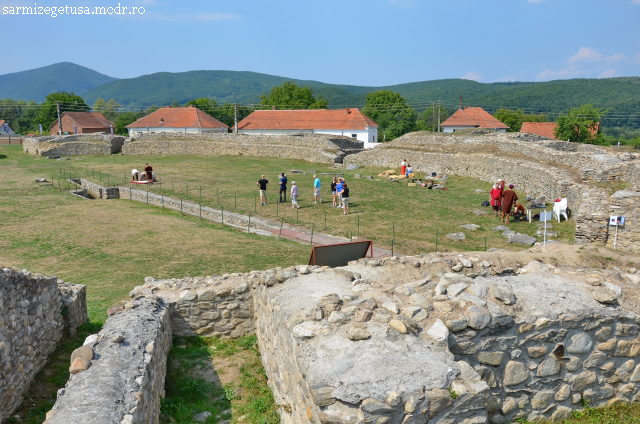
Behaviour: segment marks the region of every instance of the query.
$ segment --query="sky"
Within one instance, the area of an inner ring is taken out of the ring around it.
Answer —
[[[640,75],[640,31],[637,24],[640,13],[640,0],[271,0],[198,1],[129,0],[50,0],[46,1],[0,0],[0,26],[5,34],[0,74],[23,71],[67,60],[116,78],[127,78],[164,71],[219,70],[251,71],[293,78],[354,85],[377,86],[447,78],[465,78],[481,82],[536,81],[575,78],[603,78]],[[69,14],[70,7],[94,13],[96,7],[112,8],[112,14]],[[44,14],[10,14],[18,8],[29,6]],[[64,14],[50,12],[67,6]]]

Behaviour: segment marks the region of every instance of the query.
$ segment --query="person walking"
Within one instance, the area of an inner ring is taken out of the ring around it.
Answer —
[[[346,182],[344,182],[343,185],[341,192],[342,203],[343,207],[343,215],[347,215],[348,214],[349,202],[349,198],[350,192],[349,194],[349,189]]]
[[[515,203],[518,198],[514,190],[513,192],[514,185],[510,183],[509,189],[504,192],[502,200],[502,223],[506,223],[511,213],[512,207]]]
[[[336,178],[335,175],[332,179],[331,185],[332,201],[332,205],[333,207],[337,206],[337,194],[336,187],[337,185]]]
[[[314,173],[314,204],[318,204],[318,198],[320,201],[322,204],[322,200],[320,196],[321,184],[321,182],[319,178]]]
[[[338,179],[338,182],[336,186],[337,195],[338,199],[338,203],[337,207],[340,208],[342,207],[342,197],[341,193],[343,189],[344,178],[340,177]]]
[[[403,177],[405,176],[407,161],[406,163],[406,159],[403,159],[402,163],[401,161],[401,176]]]
[[[288,179],[287,178],[284,173],[281,173],[281,175],[279,178],[279,187],[280,185],[279,194],[279,200],[281,203],[286,202],[287,184]]]
[[[266,193],[267,188],[270,184],[270,183],[266,178],[265,180],[265,175],[262,175],[260,180],[258,180],[257,185],[259,188],[260,194],[261,206],[267,204],[267,191]]]
[[[290,207],[295,208],[297,207],[299,209],[300,207],[297,202],[298,192],[298,188],[295,181],[293,181],[292,184],[291,191],[290,195],[291,195],[292,206]]]

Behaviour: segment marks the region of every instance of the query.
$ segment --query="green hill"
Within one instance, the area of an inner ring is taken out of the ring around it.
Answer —
[[[66,91],[81,95],[91,88],[113,81],[115,78],[102,74],[88,68],[68,62],[62,62],[40,68],[14,73],[0,75],[0,99],[7,98],[18,100],[33,100],[40,102],[44,100],[46,95],[56,91]]]

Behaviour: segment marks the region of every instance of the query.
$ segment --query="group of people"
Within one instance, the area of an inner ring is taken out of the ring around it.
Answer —
[[[517,195],[513,189],[514,185],[511,183],[505,191],[506,182],[499,178],[494,185],[490,193],[490,203],[493,209],[495,218],[497,217],[500,210],[502,211],[501,220],[504,224],[508,220],[515,205],[514,215],[520,215],[524,214],[524,207],[520,204],[515,203],[518,199]]]
[[[156,182],[156,177],[153,172],[153,168],[147,163],[144,168],[144,172],[140,172],[136,169],[132,169],[131,174],[132,172],[132,181],[147,181],[150,183]]]
[[[343,208],[343,214],[347,216],[349,205],[349,188],[344,178],[340,177],[339,178],[333,177],[331,188],[333,200],[332,207]],[[260,180],[256,181],[259,188],[261,205],[267,205],[267,188],[272,183],[262,175]],[[279,202],[286,202],[288,178],[282,172],[279,177]],[[314,181],[313,185],[314,199],[314,204],[322,203],[321,192],[321,181],[316,174],[313,175]],[[298,187],[295,181],[292,181],[290,192],[292,208],[301,208],[298,204]]]

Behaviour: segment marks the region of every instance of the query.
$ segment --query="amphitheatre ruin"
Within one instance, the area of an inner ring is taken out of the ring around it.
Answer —
[[[219,275],[164,279],[149,276],[130,292],[128,300],[109,309],[109,317],[100,332],[89,337],[70,357],[71,375],[46,417],[46,424],[89,423],[110,424],[159,423],[169,353],[174,335],[233,338],[254,334],[282,423],[468,424],[563,421],[584,408],[640,404],[640,266],[633,267],[640,249],[640,154],[522,134],[479,131],[459,134],[412,133],[366,151],[348,138],[327,136],[268,136],[149,134],[133,139],[103,135],[75,136],[25,140],[24,153],[48,157],[106,154],[137,155],[215,155],[293,158],[345,168],[349,166],[395,168],[408,156],[416,174],[446,173],[492,183],[499,177],[515,184],[519,191],[537,198],[555,199],[566,196],[575,229],[575,246],[559,242],[556,252],[590,245],[601,258],[616,250],[626,253],[626,267],[544,256],[540,244],[515,252],[437,252],[358,259],[336,268],[302,264]],[[22,401],[30,383],[66,331],[72,331],[87,319],[86,304],[92,288],[2,265],[0,283],[0,422],[9,418]],[[126,199],[142,200],[145,192],[128,187],[101,185],[78,177],[72,181],[106,203]],[[208,208],[205,212],[210,220],[235,219],[238,226],[244,226],[244,217]],[[170,199],[146,194],[149,207],[179,207]],[[625,216],[626,224],[618,228],[608,225],[610,216]],[[268,230],[270,223],[258,221],[259,228]]]

